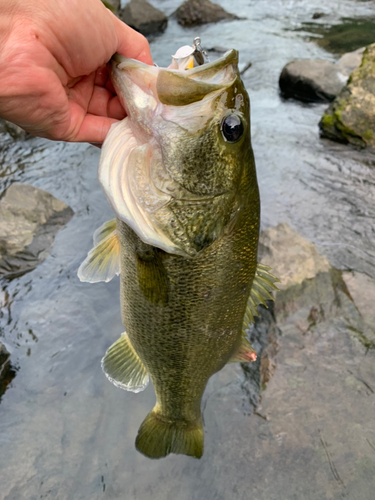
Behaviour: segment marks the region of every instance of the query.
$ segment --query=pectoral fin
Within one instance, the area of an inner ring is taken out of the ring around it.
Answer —
[[[116,386],[125,390],[137,393],[145,389],[149,381],[149,377],[146,369],[132,346],[129,338],[127,334],[123,333],[120,338],[108,349],[102,360],[102,367],[103,371],[109,380]]]
[[[280,280],[270,273],[270,268],[261,264],[258,264],[255,274],[243,321],[242,332],[242,342],[239,349],[232,357],[228,363],[243,362],[251,362],[256,360],[257,356],[256,352],[252,347],[250,343],[247,339],[246,331],[250,324],[254,322],[254,316],[258,315],[257,307],[260,303],[267,307],[266,300],[273,300],[273,297],[269,291],[278,290],[274,283]]]
[[[245,338],[243,338],[242,341],[240,348],[230,360],[229,363],[244,362],[252,362],[256,360],[257,356],[256,352],[252,347],[249,341]]]
[[[254,317],[258,315],[257,306],[262,303],[266,308],[267,306],[266,300],[273,300],[273,296],[269,293],[273,290],[278,290],[274,283],[281,281],[269,272],[271,268],[258,263],[254,278],[243,321],[243,334],[246,338],[246,334],[245,332],[249,325],[254,322]]]
[[[94,234],[94,248],[90,250],[87,256],[80,266],[77,273],[80,281],[93,283],[102,281],[107,282],[111,280],[116,275],[120,275],[120,247],[116,229],[116,220],[114,219],[102,225]]]

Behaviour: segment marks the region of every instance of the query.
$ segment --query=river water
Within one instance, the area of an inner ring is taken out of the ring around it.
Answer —
[[[139,394],[126,393],[109,384],[100,370],[100,360],[107,348],[123,332],[119,306],[119,279],[93,285],[78,282],[77,269],[91,247],[93,230],[114,216],[96,179],[100,151],[90,145],[54,143],[38,138],[16,143],[3,136],[0,154],[0,193],[13,182],[21,181],[46,190],[72,207],[76,215],[57,236],[50,256],[32,272],[3,285],[0,289],[0,339],[7,347],[17,374],[0,401],[0,500],[55,498],[59,500],[108,499],[144,500],[152,499],[263,499],[261,481],[250,480],[235,462],[224,465],[219,433],[207,420],[206,437],[208,451],[200,462],[183,456],[172,456],[160,461],[150,461],[135,451],[134,440],[140,423],[155,402],[152,387]],[[319,138],[318,123],[326,105],[308,105],[281,99],[278,90],[278,78],[283,66],[293,58],[322,58],[334,61],[337,57],[315,44],[301,28],[316,11],[325,12],[324,23],[338,23],[340,18],[375,17],[374,2],[331,0],[323,5],[317,0],[239,0],[235,2],[220,0],[220,5],[247,19],[183,30],[172,18],[165,33],[151,41],[152,56],[160,66],[169,64],[170,55],[181,45],[189,44],[199,35],[205,48],[217,46],[239,49],[241,64],[251,61],[252,66],[243,76],[252,104],[252,136],[261,195],[263,229],[285,221],[305,238],[314,243],[334,267],[359,271],[375,278],[375,158],[373,154]],[[276,500],[342,498],[331,494],[302,496],[298,493],[277,493],[276,487],[267,498]],[[169,15],[180,4],[174,0],[153,0],[153,4]],[[219,477],[221,481],[232,485],[230,496],[214,486]],[[349,499],[370,500],[365,488]],[[247,455],[247,444],[238,442],[238,458]],[[302,484],[305,471],[302,456],[299,477]],[[261,480],[273,483],[272,475]],[[236,425],[229,417],[225,425]]]

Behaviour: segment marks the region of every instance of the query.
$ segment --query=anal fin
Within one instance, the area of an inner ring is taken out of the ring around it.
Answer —
[[[103,371],[109,380],[116,386],[125,390],[137,393],[145,389],[149,381],[149,377],[146,369],[133,347],[127,334],[123,333],[120,338],[108,349],[102,360],[102,367]]]

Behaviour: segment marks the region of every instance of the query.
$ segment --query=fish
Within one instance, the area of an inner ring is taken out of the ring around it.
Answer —
[[[112,126],[103,144],[99,166],[99,181],[116,217],[99,228],[94,235],[94,246],[79,268],[78,277],[86,282],[108,281],[119,274],[122,319],[125,331],[107,351],[102,361],[103,372],[116,387],[135,392],[142,391],[151,379],[156,395],[156,403],[139,428],[135,444],[138,451],[153,459],[162,458],[171,453],[200,458],[205,447],[201,401],[208,380],[228,363],[256,361],[256,353],[248,341],[246,330],[253,321],[259,304],[267,305],[278,280],[267,266],[256,263],[260,221],[260,201],[254,157],[251,144],[249,97],[238,71],[238,52],[232,48],[216,61],[209,62],[196,39],[193,47],[185,46],[178,50],[168,68],[152,66],[115,54],[110,63],[111,80],[127,114],[126,118]]]

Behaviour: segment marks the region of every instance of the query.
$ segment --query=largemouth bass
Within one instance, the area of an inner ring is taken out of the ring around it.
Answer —
[[[99,180],[117,218],[103,225],[94,235],[94,247],[78,271],[81,281],[108,281],[121,270],[121,309],[125,332],[108,350],[102,362],[103,371],[116,386],[136,392],[144,389],[151,378],[158,401],[140,427],[136,441],[137,449],[150,458],[161,458],[173,452],[201,458],[204,438],[201,410],[201,399],[209,377],[231,362],[255,361],[256,355],[246,337],[246,330],[256,314],[256,306],[273,297],[269,294],[276,280],[265,266],[257,265],[260,206],[255,166],[250,137],[250,102],[238,70],[238,53],[233,49],[214,62],[208,62],[196,45],[191,53],[184,47],[177,52],[169,68],[154,67],[117,55],[111,60],[111,80],[129,116],[112,127],[103,145],[99,169]]]

